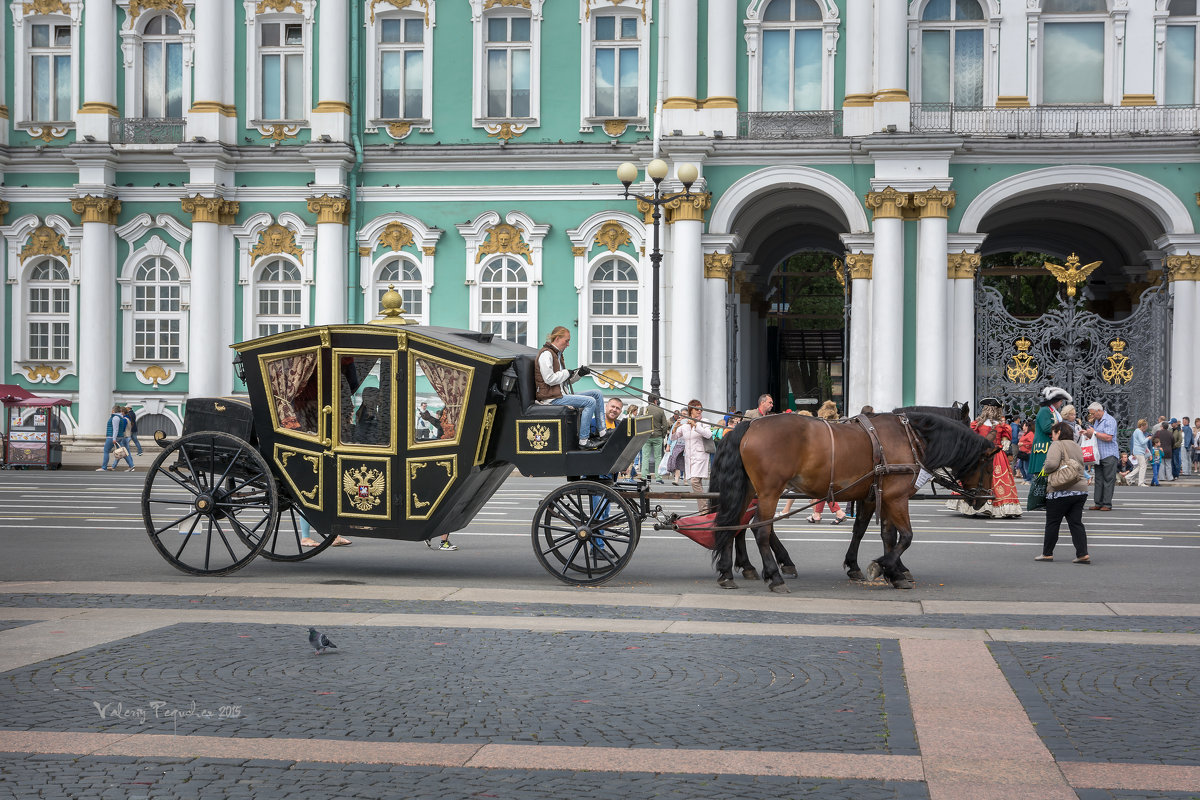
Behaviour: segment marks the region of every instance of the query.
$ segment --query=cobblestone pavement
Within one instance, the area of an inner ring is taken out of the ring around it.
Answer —
[[[1054,643],[1036,644],[996,643],[991,646],[997,662],[1036,726],[1040,737],[1057,759],[1200,766],[1200,738],[1196,712],[1200,705],[1200,653],[1193,648],[1181,649],[1150,646],[1090,645]]]
[[[815,614],[715,609],[525,603],[450,602],[348,599],[149,595],[79,595],[30,593],[0,596],[0,607],[19,608],[133,608],[204,609],[299,612],[308,611],[459,615],[499,615],[519,617],[539,617],[680,620],[702,620],[716,622],[879,626],[924,628],[1048,630],[1194,633],[1196,621],[1189,617],[1165,616],[1096,616],[1078,615],[1054,617],[1011,614],[917,614],[913,615]]]
[[[356,765],[232,759],[142,759],[111,757],[14,756],[0,754],[0,797],[100,799],[119,796],[128,800],[201,797],[274,799],[287,797],[313,799],[354,797],[362,800],[402,798],[504,798],[508,800],[561,800],[565,798],[690,800],[700,797],[727,800],[755,800],[759,798],[819,798],[823,800],[919,800],[929,796],[922,783],[790,778],[767,776],[708,776],[616,772],[481,770],[364,764]]]

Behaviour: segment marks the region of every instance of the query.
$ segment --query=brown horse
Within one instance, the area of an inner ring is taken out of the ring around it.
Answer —
[[[908,505],[925,451],[932,448],[942,454],[941,465],[952,469],[969,489],[980,485],[991,472],[980,467],[994,448],[986,440],[955,422],[923,415],[920,435],[902,416],[878,413],[860,422],[857,417],[834,423],[800,415],[776,415],[741,424],[721,442],[713,467],[712,490],[719,495],[715,528],[716,545],[713,558],[722,586],[733,585],[731,549],[736,524],[755,493],[759,502],[755,536],[763,563],[763,578],[774,592],[788,592],[770,544],[779,496],[788,488],[811,497],[863,501],[873,497],[883,526],[897,531],[894,546],[884,539],[886,553],[875,562],[882,574],[896,585],[905,581],[897,563],[912,539]],[[878,442],[878,452],[867,427],[871,427]]]

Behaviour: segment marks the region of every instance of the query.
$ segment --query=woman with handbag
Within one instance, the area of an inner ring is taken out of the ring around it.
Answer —
[[[1026,509],[1032,511],[1044,508],[1047,482],[1042,471],[1044,462],[1051,442],[1051,427],[1062,419],[1058,409],[1072,400],[1071,395],[1061,388],[1047,385],[1042,392],[1042,397],[1034,425],[1034,436],[1028,468],[1032,476]]]
[[[693,400],[688,403],[687,413],[678,431],[683,443],[683,461],[684,473],[693,493],[703,492],[703,480],[710,475],[710,455],[706,448],[706,442],[712,442],[713,434],[709,425],[700,421],[702,406],[699,400]],[[707,509],[707,502],[701,498],[698,502],[698,510],[702,513]]]
[[[123,457],[127,460],[128,466],[127,471],[134,471],[134,465],[128,449],[128,441],[126,434],[128,420],[124,415],[124,408],[120,405],[114,405],[107,422],[102,465],[97,471],[113,470]],[[107,466],[111,456],[114,460],[114,467]]]
[[[1053,561],[1053,550],[1057,543],[1062,520],[1066,518],[1076,554],[1073,564],[1090,564],[1085,528],[1082,521],[1083,509],[1087,499],[1088,485],[1084,476],[1083,453],[1074,440],[1074,430],[1068,422],[1059,422],[1054,425],[1051,432],[1052,440],[1043,465],[1043,471],[1047,476],[1046,517],[1044,534],[1043,551],[1035,560],[1046,562]]]

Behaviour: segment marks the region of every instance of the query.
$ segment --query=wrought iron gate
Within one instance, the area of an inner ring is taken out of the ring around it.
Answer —
[[[976,344],[975,399],[993,395],[1002,401],[1011,416],[1029,417],[1036,413],[1041,389],[1048,385],[1060,386],[1072,394],[1082,422],[1087,403],[1099,400],[1124,430],[1132,429],[1140,417],[1153,421],[1167,406],[1168,340],[1170,328],[1170,297],[1165,283],[1144,290],[1133,314],[1115,322],[1083,309],[1083,296],[1059,296],[1059,306],[1036,319],[1024,320],[1012,316],[1005,307],[1000,292],[979,282],[976,289]]]

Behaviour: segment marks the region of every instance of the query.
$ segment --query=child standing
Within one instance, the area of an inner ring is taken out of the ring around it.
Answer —
[[[1160,486],[1158,477],[1159,475],[1160,465],[1165,455],[1159,443],[1156,440],[1150,456],[1152,469],[1152,479],[1151,486]]]

